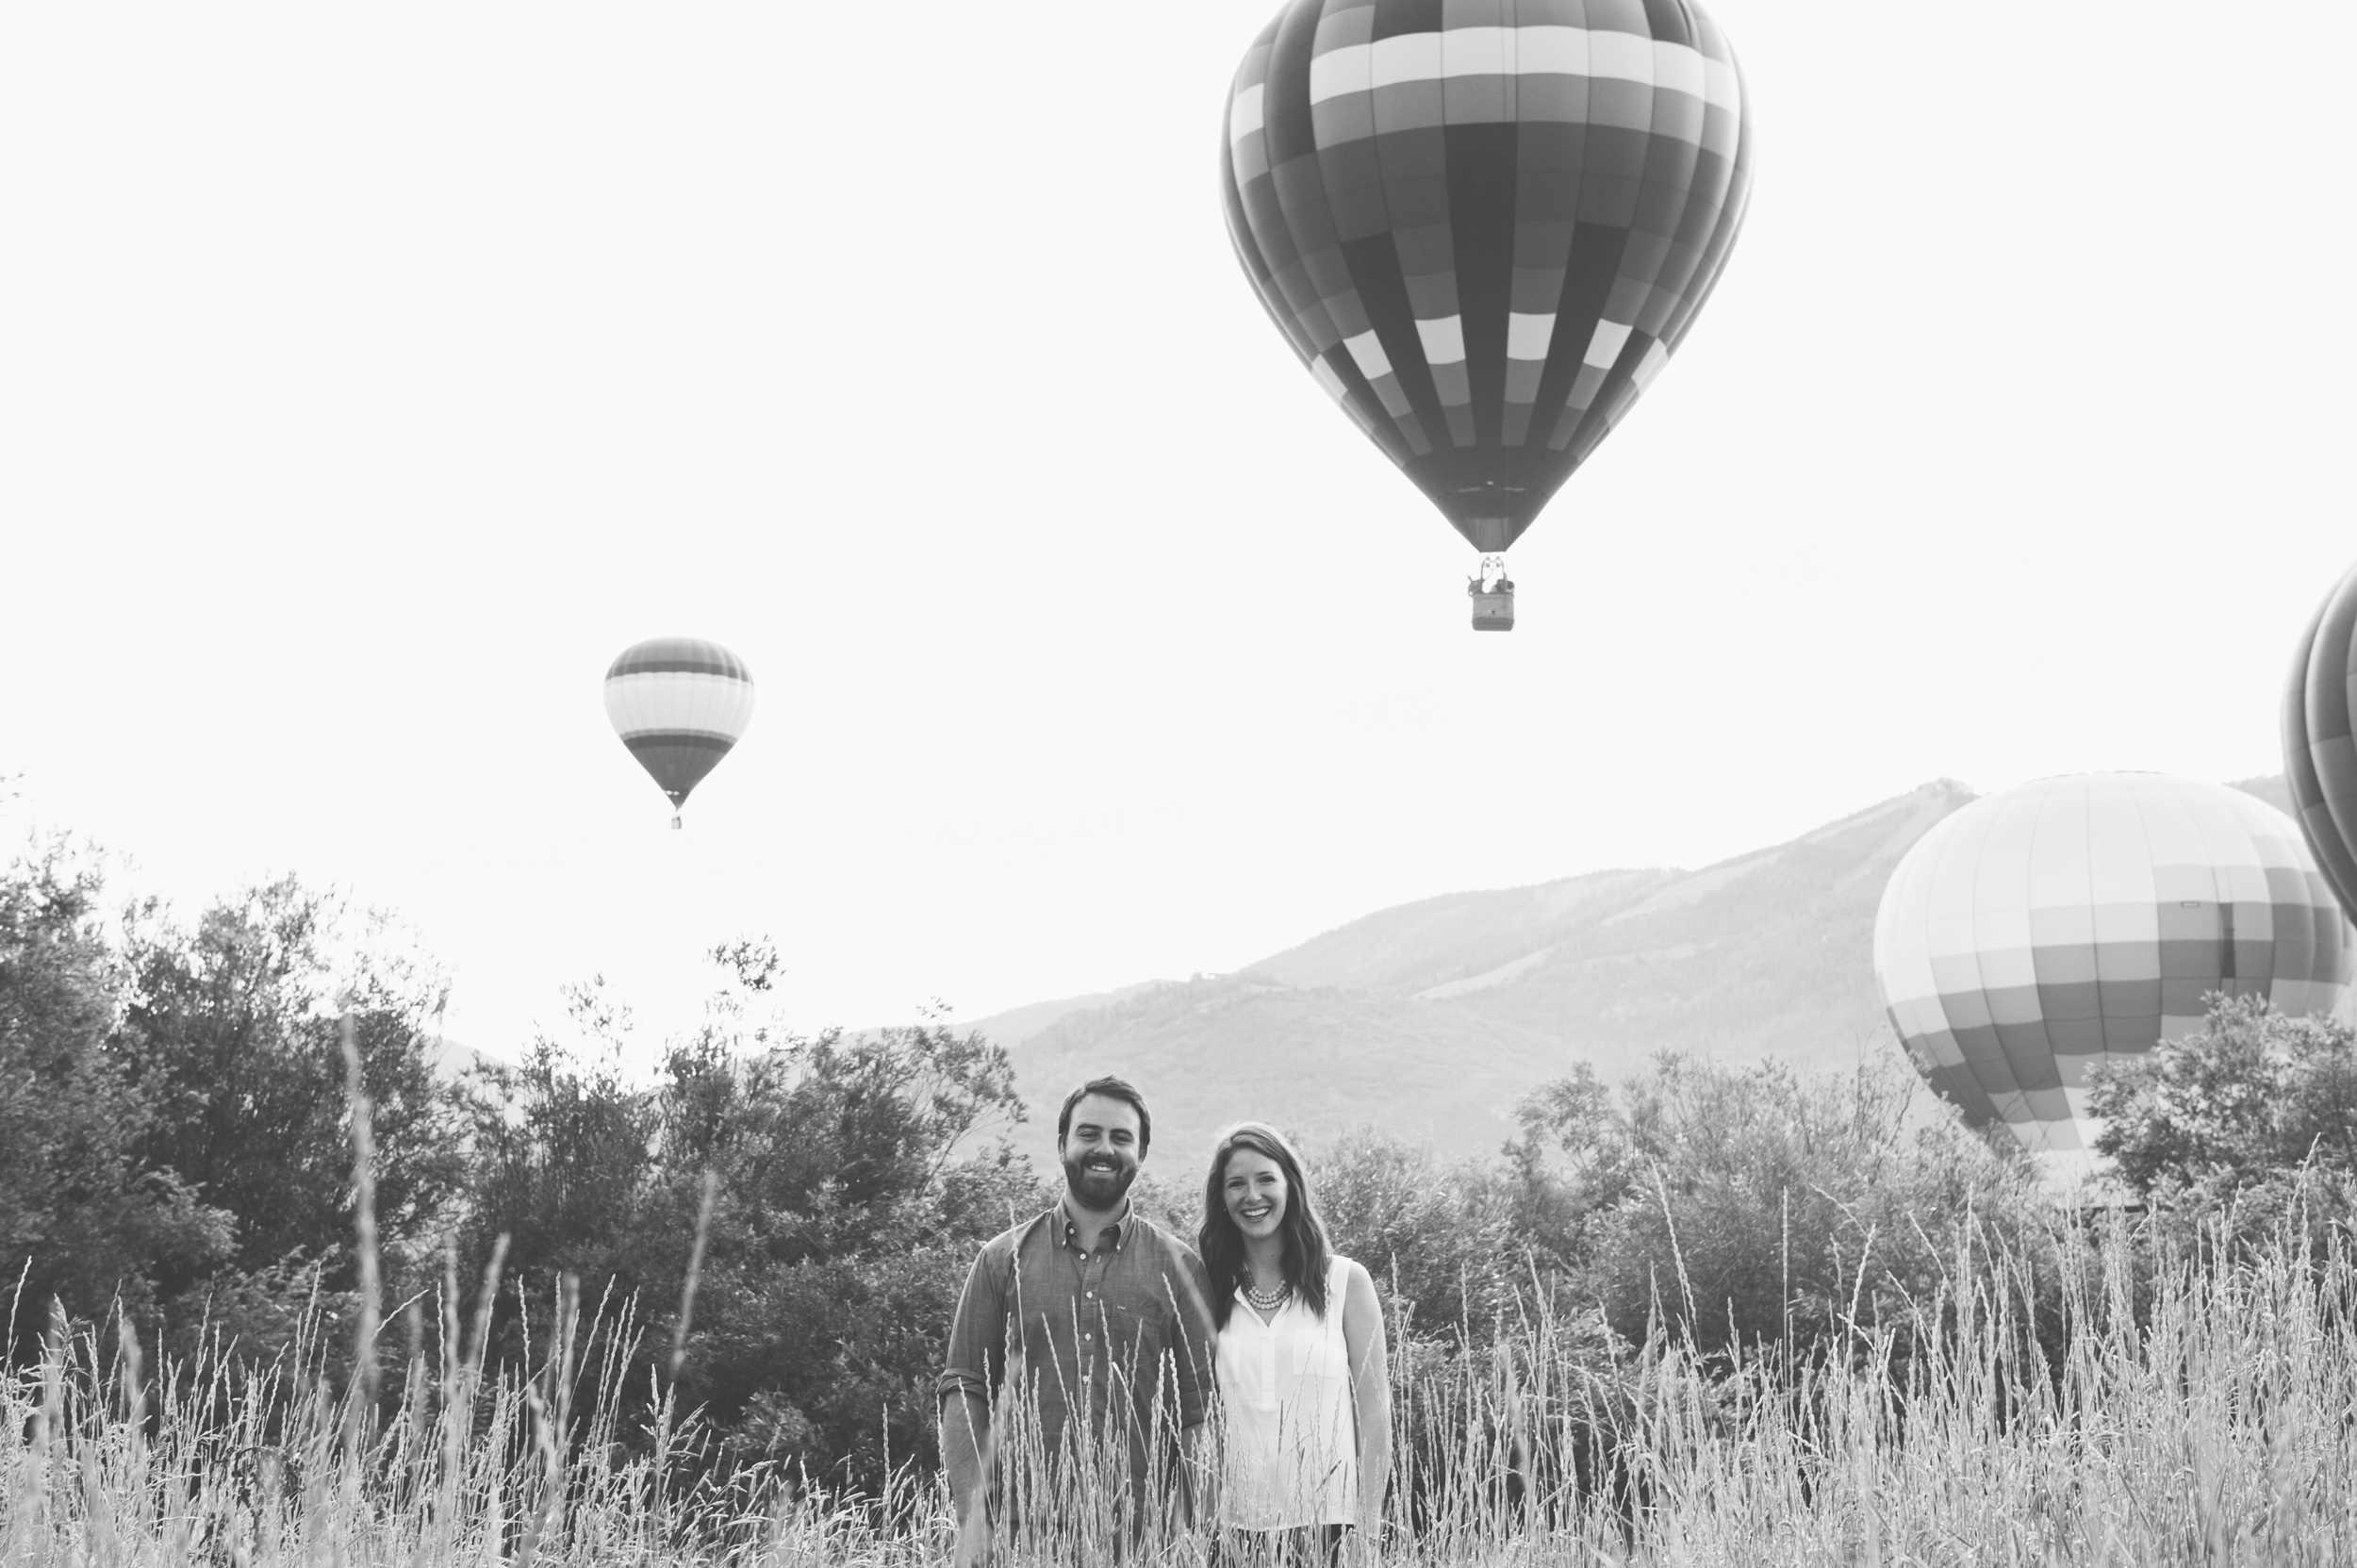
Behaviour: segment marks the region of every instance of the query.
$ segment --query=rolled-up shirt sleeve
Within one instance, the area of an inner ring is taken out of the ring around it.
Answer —
[[[994,1242],[979,1253],[964,1287],[948,1337],[945,1365],[936,1382],[937,1404],[958,1395],[990,1402],[1003,1371],[1007,1317],[1008,1277],[1012,1261],[1012,1251]]]

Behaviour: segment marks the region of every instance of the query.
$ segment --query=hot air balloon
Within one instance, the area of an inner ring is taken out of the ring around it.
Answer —
[[[1511,629],[1513,594],[1502,556],[1668,361],[1712,288],[1739,231],[1748,195],[1751,140],[1740,76],[1724,35],[1689,0],[1290,0],[1247,52],[1229,96],[1222,177],[1231,240],[1265,307],[1318,382],[1483,556],[1472,586],[1476,629]]]
[[[2357,917],[2357,690],[2352,690],[2352,675],[2357,675],[2357,568],[2352,568],[2319,607],[2298,645],[2284,696],[2283,725],[2286,778],[2301,832],[2323,875],[2345,911]]]
[[[2288,1015],[2330,1013],[2351,975],[2350,927],[2286,817],[2242,791],[2151,773],[2118,772],[2047,779],[1979,800],[1940,821],[1902,858],[1884,893],[1874,927],[1874,967],[1892,1025],[1921,1073],[1975,1125],[2003,1121],[2032,1151],[2092,1161],[2087,1073],[2096,1064],[2132,1058],[2203,1024],[2206,994],[2259,995]]]
[[[677,809],[742,736],[752,714],[755,687],[744,663],[721,645],[698,638],[666,637],[636,643],[615,659],[604,679],[604,701],[608,715],[622,741],[673,803],[673,828],[682,826]]]

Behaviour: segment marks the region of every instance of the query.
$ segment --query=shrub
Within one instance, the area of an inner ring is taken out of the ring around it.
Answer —
[[[2265,998],[2213,996],[2202,1029],[2189,1035],[2161,1042],[2149,1053],[2095,1069],[2090,1109],[2105,1123],[2096,1144],[2134,1190],[2149,1194],[2167,1181],[2183,1189],[2205,1182],[2215,1195],[2232,1191],[2314,1162],[2326,1170],[2357,1171],[2357,1031],[2339,1021],[2287,1016],[2274,1011]]]
[[[1943,1107],[1921,1128],[1908,1126],[1908,1104],[1920,1090],[1912,1074],[1893,1060],[1867,1063],[1852,1073],[1806,1079],[1775,1063],[1738,1070],[1671,1055],[1628,1092],[1624,1133],[1634,1169],[1623,1197],[1597,1227],[1589,1275],[1616,1332],[1640,1342],[1658,1316],[1675,1340],[1711,1353],[1789,1340],[1819,1346],[1881,1324],[1901,1323],[1948,1283],[1956,1248],[1983,1260],[2007,1242],[2011,1221],[2043,1208],[2036,1176],[2019,1153],[1968,1131]]]
[[[1426,1146],[1410,1144],[1375,1128],[1366,1127],[1304,1156],[1337,1250],[1366,1266],[1401,1333],[1416,1330],[1453,1338],[1462,1326],[1483,1334],[1523,1274],[1522,1254],[1511,1243],[1489,1174],[1475,1162],[1444,1163]]]

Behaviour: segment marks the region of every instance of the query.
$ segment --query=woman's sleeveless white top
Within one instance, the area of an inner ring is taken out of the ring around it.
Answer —
[[[1343,1323],[1348,1261],[1336,1255],[1328,1265],[1326,1314],[1321,1319],[1294,1294],[1267,1324],[1252,1311],[1240,1291],[1217,1340],[1216,1365],[1225,1426],[1224,1491],[1226,1522],[1232,1527],[1260,1530],[1355,1522],[1359,1481],[1355,1410]]]

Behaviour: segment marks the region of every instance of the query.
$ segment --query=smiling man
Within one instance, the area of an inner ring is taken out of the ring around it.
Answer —
[[[1128,1195],[1150,1143],[1150,1114],[1134,1086],[1110,1076],[1085,1083],[1066,1097],[1057,1125],[1064,1191],[1054,1207],[986,1243],[973,1266],[958,1307],[938,1387],[944,1461],[960,1521],[957,1562],[979,1562],[1007,1492],[1020,1493],[1008,1513],[1028,1528],[1080,1524],[1064,1516],[1091,1472],[1102,1477],[1115,1527],[1132,1532],[1151,1519],[1169,1487],[1182,1484],[1181,1460],[1192,1456],[1211,1384],[1212,1332],[1205,1271],[1194,1249],[1133,1210]]]

